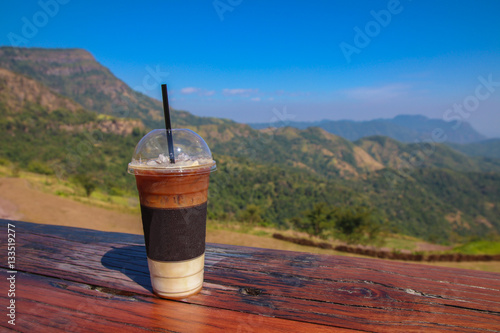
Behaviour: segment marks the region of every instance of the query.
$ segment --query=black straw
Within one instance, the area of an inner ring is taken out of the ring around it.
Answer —
[[[170,162],[175,165],[175,158],[173,144],[170,115],[169,108],[167,89],[166,83],[161,85],[163,102],[164,114],[166,131],[168,147]]]

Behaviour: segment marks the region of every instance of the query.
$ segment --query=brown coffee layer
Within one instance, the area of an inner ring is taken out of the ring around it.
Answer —
[[[164,174],[136,175],[136,179],[141,205],[153,208],[182,208],[200,205],[207,201],[208,190],[210,171],[203,171],[199,172],[191,172],[180,175],[178,174]]]

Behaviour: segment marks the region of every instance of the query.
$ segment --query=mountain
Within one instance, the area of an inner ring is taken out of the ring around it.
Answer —
[[[36,117],[29,119],[29,123],[45,123],[49,119],[54,118],[55,121],[47,124],[47,128],[54,127],[58,124],[60,129],[70,131],[74,129],[74,125],[79,125],[84,127],[88,130],[98,129],[104,132],[108,132],[123,135],[127,135],[131,134],[134,128],[144,131],[146,126],[139,120],[129,119],[122,119],[110,116],[98,116],[96,113],[87,111],[79,104],[68,98],[58,94],[48,88],[42,84],[28,77],[0,68],[0,106],[3,111],[2,123],[8,128],[4,134],[13,135],[12,129],[21,124],[14,121],[20,118],[26,118],[26,110],[43,110],[44,117]],[[29,133],[29,125],[23,129]]]
[[[483,140],[486,138],[473,129],[470,124],[463,122],[458,129],[454,129],[455,123],[446,122],[440,119],[430,119],[421,115],[400,115],[390,119],[378,119],[367,121],[358,121],[342,120],[338,121],[328,120],[324,120],[317,122],[288,122],[281,124],[271,124],[274,126],[290,126],[300,129],[304,129],[310,127],[318,127],[351,141],[354,141],[365,137],[377,135],[390,137],[401,142],[412,142],[429,140],[433,140],[432,134],[436,129],[440,129],[446,136],[446,141],[454,143],[468,143]],[[270,123],[255,123],[249,124],[252,128],[259,129],[268,128]]]
[[[449,143],[448,145],[454,149],[463,153],[469,156],[488,157],[486,158],[500,159],[500,138],[495,138],[487,140],[466,144],[455,144]]]
[[[106,186],[111,190],[129,187],[124,167],[130,158],[130,154],[137,142],[146,132],[144,124],[139,119],[123,119],[101,114],[84,109],[81,105],[53,91],[41,83],[25,76],[0,68],[0,131],[2,135],[0,139],[0,158],[18,164],[20,168],[47,174],[54,174],[62,178],[70,178],[80,174],[91,174],[102,186]]]
[[[338,206],[362,206],[371,208],[379,221],[384,221],[394,231],[442,242],[459,237],[500,232],[500,159],[470,157],[443,144],[403,143],[384,136],[371,136],[353,142],[318,127],[310,127],[303,130],[291,127],[256,130],[247,125],[221,119],[197,117],[187,112],[174,110],[171,115],[175,124],[195,130],[207,141],[217,161],[218,171],[211,176],[209,200],[209,219],[243,219],[247,211],[252,210],[265,223],[288,228],[291,220],[320,202]],[[156,121],[145,105],[160,103],[142,95],[143,101],[130,99],[131,114],[124,118],[113,114],[120,100],[111,93],[119,88],[131,96],[138,95],[98,63],[84,50],[53,50],[1,48],[2,52],[11,54],[0,59],[9,68],[0,68],[0,164],[15,163],[20,168],[40,173],[52,174],[65,179],[74,180],[83,175],[104,191],[113,194],[136,195],[134,177],[126,173],[126,168],[136,144]],[[76,92],[68,87],[73,79],[86,89]],[[99,103],[108,113],[93,109]],[[81,68],[71,73],[61,68]],[[108,78],[102,82],[95,77]]]
[[[115,117],[140,119],[148,128],[160,128],[164,127],[162,103],[139,92],[133,90],[121,80],[115,77],[109,69],[98,63],[88,51],[80,49],[52,49],[0,47],[0,67],[29,77],[45,85],[53,91],[78,103],[86,109],[102,114],[110,115]],[[176,126],[184,126],[190,124],[207,123],[221,123],[227,121],[221,119],[194,117],[187,112],[173,110],[172,115],[176,120]]]
[[[360,147],[365,151],[376,161],[383,164],[387,167],[398,170],[422,168],[441,168],[464,172],[500,172],[500,160],[480,158],[471,158],[451,148],[447,145],[430,142],[426,143],[402,143],[390,138],[382,136],[374,136],[361,139],[354,143]]]
[[[33,104],[39,104],[49,111],[53,111],[57,109],[63,108],[74,112],[79,109],[83,109],[82,106],[70,99],[55,93],[43,85],[34,80],[24,76],[16,74],[3,68],[0,68],[0,100],[4,105],[7,108],[13,111],[19,111],[26,103]]]
[[[199,133],[211,144],[213,153],[235,157],[246,158],[258,163],[268,163],[301,169],[328,178],[356,179],[370,173],[387,167],[397,170],[402,170],[420,168],[444,168],[464,172],[500,172],[500,160],[469,157],[443,144],[416,143],[403,143],[387,137],[375,136],[366,138],[353,142],[327,132],[321,128],[313,127],[302,130],[290,127],[267,129],[256,131],[243,124],[232,124],[234,125],[193,126],[189,127]]]
[[[163,128],[163,114],[161,102],[133,90],[121,80],[117,78],[105,67],[98,63],[88,51],[80,49],[51,49],[0,47],[0,67],[32,78],[42,83],[54,91],[75,101],[88,110],[118,117],[140,118],[148,128]],[[316,126],[351,141],[354,141],[367,136],[378,135],[388,136],[402,142],[410,142],[429,139],[436,128],[441,128],[447,136],[447,142],[458,143],[466,143],[484,140],[485,137],[476,132],[468,123],[462,123],[458,130],[453,130],[453,124],[437,119],[430,119],[423,116],[408,116],[403,115],[390,119],[380,119],[362,122],[350,121],[336,121],[324,120],[320,122],[290,122],[285,125],[301,129]],[[176,126],[211,124],[234,123],[228,120],[203,117],[194,117],[190,113],[181,111],[172,111],[176,120]],[[250,124],[254,129],[269,128],[269,124]]]
[[[255,131],[246,125],[237,125],[240,131],[235,131],[234,126],[226,128],[222,134],[206,126],[193,128],[212,143],[214,153],[241,158],[246,158],[258,163],[286,166],[307,171],[316,175],[329,178],[355,178],[367,172],[383,169],[384,165],[376,161],[361,148],[349,141],[318,128],[309,128],[305,130],[300,130],[288,127],[272,130]]]

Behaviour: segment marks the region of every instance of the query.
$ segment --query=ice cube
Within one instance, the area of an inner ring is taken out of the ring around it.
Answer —
[[[158,158],[158,164],[164,163],[167,162],[167,159],[165,155],[164,154],[160,154]]]

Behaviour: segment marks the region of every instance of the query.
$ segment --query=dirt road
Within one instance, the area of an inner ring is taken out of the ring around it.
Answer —
[[[25,221],[38,223],[79,227],[105,231],[111,231],[138,234],[142,234],[142,227],[139,215],[124,213],[91,206],[73,201],[73,200],[42,192],[33,188],[27,180],[22,178],[0,178],[0,214],[3,218],[14,219],[19,219]]]

